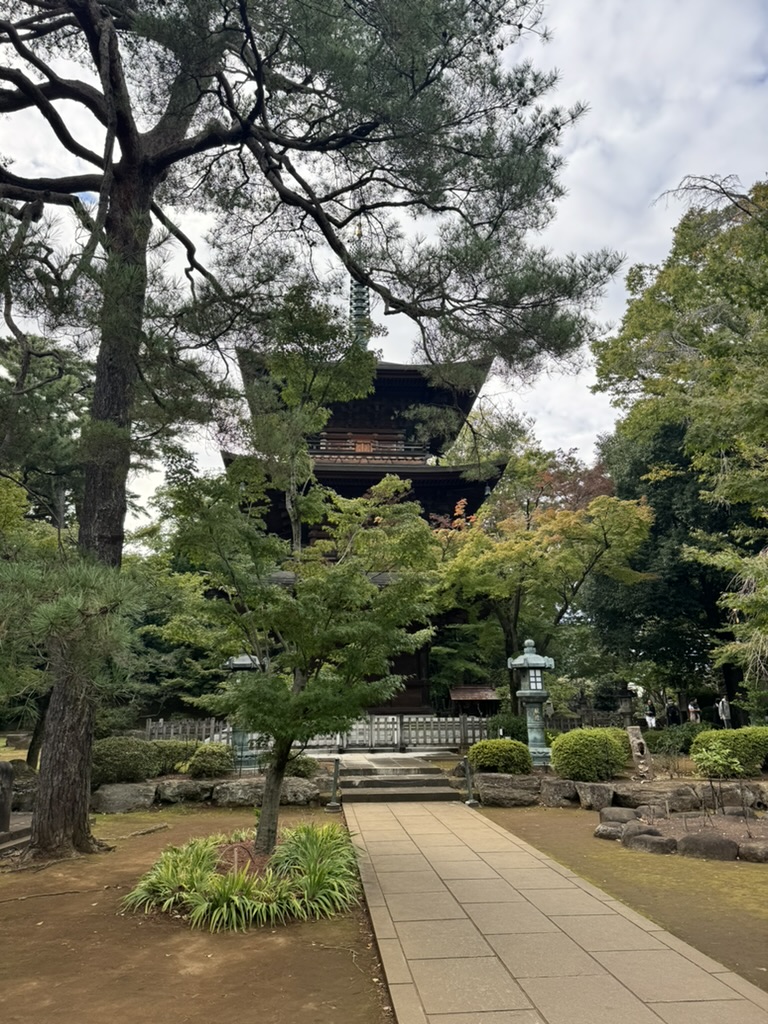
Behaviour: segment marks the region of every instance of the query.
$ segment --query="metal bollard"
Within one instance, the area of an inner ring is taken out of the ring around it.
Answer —
[[[474,797],[473,793],[472,776],[471,768],[467,757],[464,757],[464,763],[465,779],[468,799],[465,802],[466,806],[471,807],[479,807],[479,802]]]
[[[338,788],[340,764],[340,758],[334,758],[334,765],[331,800],[325,807],[326,813],[338,813],[341,809],[341,805],[338,799]]]

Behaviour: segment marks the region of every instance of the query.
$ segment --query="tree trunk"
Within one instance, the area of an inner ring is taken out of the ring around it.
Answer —
[[[261,810],[254,847],[255,854],[271,854],[276,846],[281,789],[292,746],[292,739],[275,739],[265,780],[265,785]]]
[[[38,766],[44,733],[48,709],[50,702],[51,694],[49,690],[48,692],[42,695],[38,701],[38,715],[34,727],[32,736],[26,757],[26,762],[28,766],[36,770]]]
[[[117,167],[105,227],[106,264],[102,285],[101,335],[96,365],[89,423],[82,433],[84,492],[80,520],[79,547],[83,555],[112,567],[121,566],[131,450],[131,416],[142,340],[147,281],[147,249],[151,225],[150,210],[155,183],[139,166]],[[29,857],[59,858],[94,851],[100,847],[91,835],[88,821],[93,723],[92,683],[67,668],[67,652],[62,650],[51,660],[54,683],[47,718],[37,802],[34,813]]]
[[[90,682],[68,668],[65,649],[58,642],[52,645],[52,670],[55,676],[45,727],[38,792],[33,816],[30,846],[26,856],[31,859],[54,859],[94,852],[100,847],[90,832],[89,817],[92,742],[94,709]]]

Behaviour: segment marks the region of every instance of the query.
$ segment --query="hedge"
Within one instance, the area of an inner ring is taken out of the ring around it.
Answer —
[[[160,758],[153,745],[147,741],[131,737],[109,737],[96,741],[93,746],[92,759],[92,787],[107,784],[140,782],[159,774]]]
[[[711,749],[718,750],[736,759],[742,767],[744,774],[752,776],[760,774],[768,759],[768,726],[751,726],[734,730],[726,729],[701,731],[696,737],[691,746],[691,756],[694,757],[700,750]]]

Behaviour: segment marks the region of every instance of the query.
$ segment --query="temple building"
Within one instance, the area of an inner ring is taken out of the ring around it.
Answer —
[[[427,366],[382,361],[377,364],[371,393],[364,397],[330,405],[330,416],[323,431],[308,440],[316,480],[346,498],[360,497],[388,473],[409,480],[412,488],[407,498],[419,502],[426,518],[452,516],[459,502],[464,501],[467,514],[477,511],[497,480],[466,478],[465,467],[441,464],[439,456],[451,446],[474,403],[490,367],[474,367],[476,387],[459,389],[432,382]],[[431,713],[428,665],[430,652],[426,649],[396,661],[393,671],[408,678],[405,686],[387,706],[370,709],[378,713]],[[367,346],[370,317],[368,292],[364,286],[352,281],[349,313],[359,343]],[[267,529],[284,537],[291,537],[283,495],[276,491],[271,494],[272,504],[267,517]],[[442,415],[427,419],[440,425],[430,429],[420,410],[441,410]],[[503,473],[504,463],[498,465],[496,479]]]

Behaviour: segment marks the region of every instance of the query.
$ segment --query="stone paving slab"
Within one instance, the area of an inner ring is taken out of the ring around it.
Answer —
[[[424,803],[349,805],[344,810],[360,854],[363,885],[398,1024],[768,1024],[768,994],[677,938],[463,804]]]

